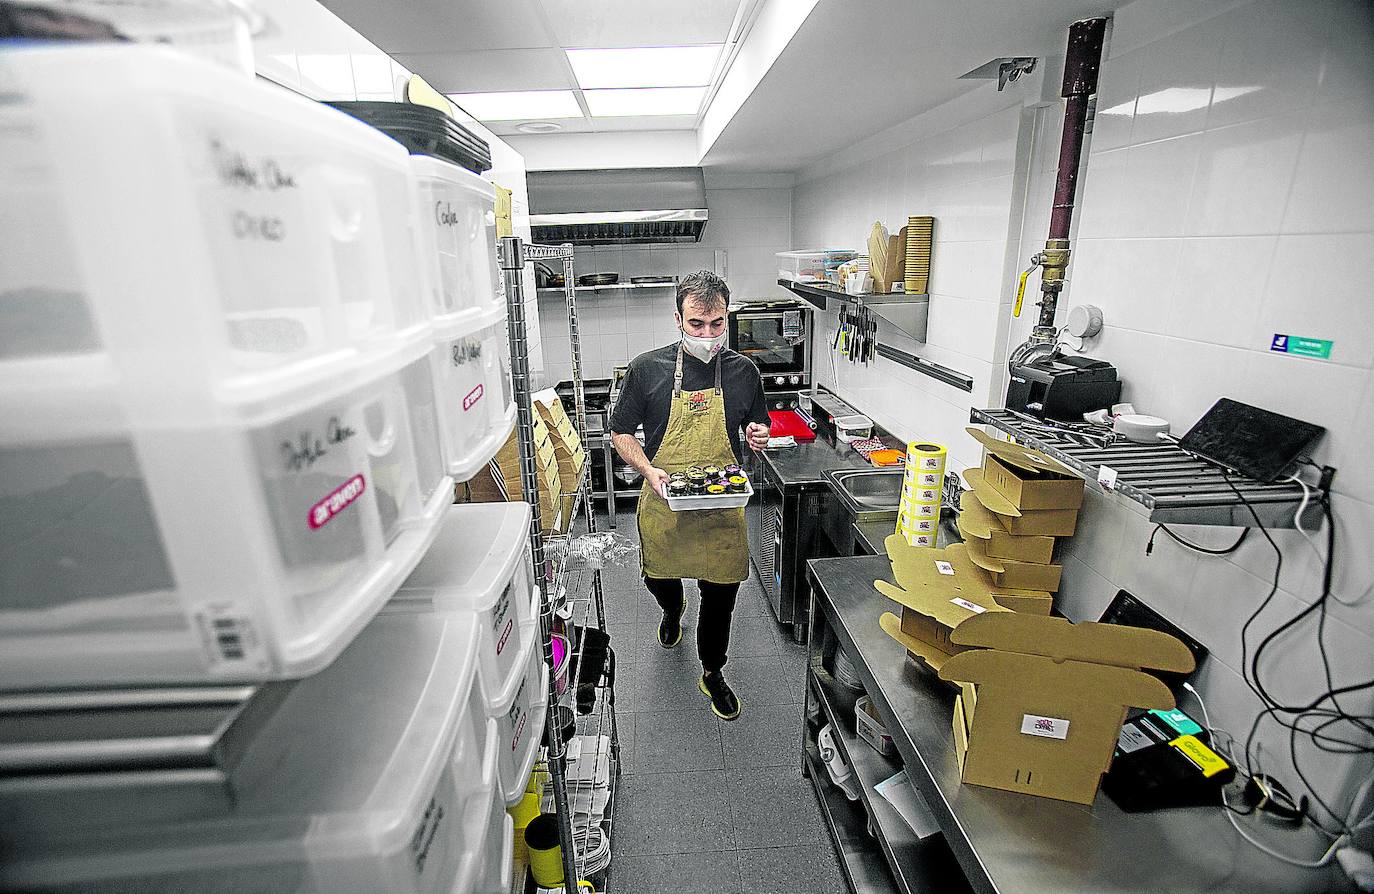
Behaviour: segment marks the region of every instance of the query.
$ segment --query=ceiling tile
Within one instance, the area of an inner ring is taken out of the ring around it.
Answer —
[[[557,49],[518,49],[466,52],[397,54],[395,59],[411,70],[422,75],[436,89],[443,93],[489,92],[517,90],[568,89],[575,86],[569,76],[562,51]]]
[[[494,133],[500,136],[512,136],[517,135],[530,138],[542,138],[546,136],[555,136],[559,134],[592,132],[593,128],[586,118],[580,119],[561,119],[557,122],[562,128],[553,134],[545,135],[528,135],[519,130],[518,125],[522,122],[488,122],[486,126]]]
[[[383,50],[391,54],[436,53],[462,51],[557,47],[545,26],[545,18],[537,0],[504,0],[499,4],[477,0],[408,0],[396,3],[379,3],[374,0],[320,0],[324,5]]]
[[[670,46],[677,45],[720,43],[725,41],[742,0],[566,0],[540,0],[547,14],[549,24],[558,43],[567,48]]]

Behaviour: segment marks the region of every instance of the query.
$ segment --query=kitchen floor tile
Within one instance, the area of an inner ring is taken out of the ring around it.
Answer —
[[[683,643],[673,650],[663,650],[655,644],[641,652],[636,662],[635,703],[637,711],[680,710],[699,706],[708,711],[706,698],[697,690],[697,681],[701,674],[700,663],[695,653],[695,647],[685,635]]]
[[[642,772],[649,773],[725,769],[726,764],[723,756],[721,722],[710,712],[701,708],[706,705],[703,697],[701,707],[680,711],[643,713],[637,715],[635,739],[636,761]]]
[[[767,618],[747,617],[734,617],[732,621],[728,653],[732,657],[759,656],[780,656],[781,650],[776,624]]]
[[[801,761],[802,705],[781,705],[777,706],[760,706],[743,712],[736,721],[721,724],[724,764],[728,768],[760,768],[769,767],[798,768]]]
[[[687,890],[707,892],[714,894],[739,894],[745,890],[740,885],[739,871],[731,853],[707,853],[631,856],[620,857],[612,865],[606,894],[678,894]]]
[[[742,890],[755,894],[793,894],[800,891],[829,892],[841,892],[847,889],[836,856],[830,847],[787,847],[741,850],[735,852]]]
[[[724,670],[725,676],[737,693],[746,711],[753,707],[800,703],[804,693],[801,682],[794,686],[784,671],[780,659],[772,656],[747,656],[730,659]]]
[[[735,849],[734,814],[727,792],[728,780],[724,770],[679,773],[643,772],[621,778],[619,803],[612,833],[613,860],[612,873],[616,871],[617,857],[662,854],[718,853]]]
[[[824,822],[811,785],[801,774],[799,767],[774,773],[763,773],[750,769],[733,769],[725,772],[729,805],[739,848],[761,848],[779,845],[806,845],[827,843]]]

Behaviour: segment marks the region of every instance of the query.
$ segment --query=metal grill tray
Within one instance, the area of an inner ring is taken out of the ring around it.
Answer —
[[[751,482],[746,481],[746,487],[744,492],[740,493],[717,495],[696,495],[680,497],[665,497],[670,509],[676,512],[711,509],[741,508],[745,506],[754,492]]]
[[[1142,445],[1119,439],[1105,446],[1089,444],[1068,434],[1041,429],[1029,433],[1015,414],[1003,409],[971,409],[970,421],[995,427],[1021,445],[1041,451],[1084,476],[1090,487],[1103,493],[1110,492],[1098,483],[1100,469],[1106,465],[1118,475],[1110,491],[1142,508],[1150,521],[1157,523],[1250,527],[1255,520],[1246,504],[1252,507],[1265,527],[1292,528],[1304,493],[1299,485],[1289,482],[1266,484],[1233,472],[1226,473],[1218,466],[1184,452],[1176,444]],[[1311,500],[1302,520],[1305,527],[1316,528],[1322,511],[1316,499]]]

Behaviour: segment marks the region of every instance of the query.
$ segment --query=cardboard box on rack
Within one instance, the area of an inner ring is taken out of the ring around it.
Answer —
[[[963,622],[951,635],[951,645],[962,650],[944,662],[938,673],[946,681],[976,685],[976,712],[968,690],[961,687],[955,718],[963,723],[964,744],[957,726],[954,731],[956,753],[961,752],[961,777],[964,782],[1090,805],[1111,759],[1128,707],[1170,709],[1175,701],[1167,685],[1142,669],[1187,673],[1195,667],[1192,653],[1176,638],[1154,630],[1090,622],[1075,625],[1065,619],[1011,612],[986,612]]]
[[[511,433],[490,464],[486,473],[477,476],[460,491],[460,497],[475,502],[519,501],[526,499],[521,477],[518,429]],[[536,454],[536,470],[538,482],[538,498],[541,526],[545,531],[558,531],[561,525],[560,484],[557,462],[547,428],[536,413],[533,429]]]
[[[988,575],[969,558],[963,544],[953,544],[943,549],[909,547],[901,535],[891,535],[884,541],[898,584],[880,580],[873,582],[876,590],[901,605],[901,616],[885,613],[880,619],[880,627],[906,647],[910,653],[935,670],[960,649],[951,639],[951,632],[969,618],[988,612],[1021,611],[1048,614],[1053,600],[1048,592],[997,587]]]
[[[967,427],[966,431],[985,448],[982,478],[1017,511],[1079,509],[1083,499],[1083,481],[1074,471],[1041,453],[1010,442],[994,438],[975,427]]]
[[[965,491],[960,496],[960,512],[958,518],[958,527],[967,542],[976,539],[982,543],[982,550],[985,555],[995,558],[1047,564],[1052,561],[1055,542],[1053,537],[1041,535],[1014,535],[1005,530],[997,520],[997,516],[986,508],[973,491]]]
[[[566,412],[554,388],[532,394],[533,406],[549,432],[559,472],[560,490],[563,495],[575,493],[580,483],[586,462],[585,451],[574,424]]]
[[[1019,510],[987,482],[982,469],[966,469],[962,474],[965,482],[985,508],[993,514],[997,522],[1007,533],[1020,536],[1038,535],[1068,537],[1075,533],[1078,513],[1078,509]]]
[[[973,538],[964,542],[968,553],[974,564],[990,574],[994,585],[1054,592],[1059,589],[1063,566],[996,558],[987,555],[984,541]]]

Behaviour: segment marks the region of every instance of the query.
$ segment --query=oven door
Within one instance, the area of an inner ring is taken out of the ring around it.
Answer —
[[[802,375],[806,370],[807,348],[807,314],[801,310],[757,311],[742,310],[730,315],[730,344],[732,349],[752,360],[764,377]]]

